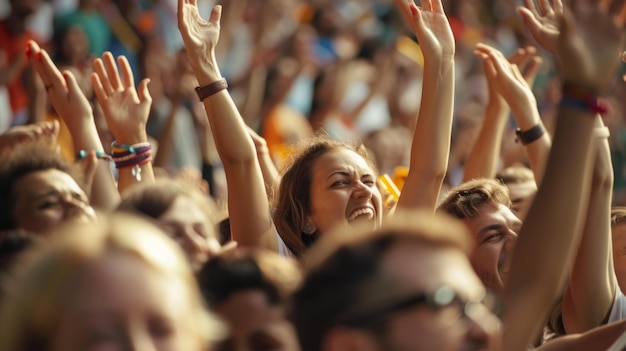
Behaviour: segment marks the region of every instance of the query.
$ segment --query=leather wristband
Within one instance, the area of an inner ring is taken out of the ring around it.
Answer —
[[[544,128],[542,123],[539,123],[528,130],[524,131],[518,128],[516,131],[516,137],[517,135],[516,141],[518,141],[525,145],[532,143],[540,138],[544,135],[546,131]]]
[[[200,87],[196,87],[195,90],[198,95],[199,99],[201,102],[205,99],[223,90],[228,88],[228,84],[225,78],[220,79],[207,85]]]

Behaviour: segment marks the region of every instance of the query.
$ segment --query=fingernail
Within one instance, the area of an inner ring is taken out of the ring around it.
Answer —
[[[25,54],[26,58],[29,59],[31,55],[32,51],[30,44],[28,44],[26,45]]]
[[[412,13],[413,14],[415,14],[413,15],[417,14],[417,10],[418,11],[416,6],[413,4],[410,5],[410,9]]]
[[[42,56],[41,52],[37,52],[36,55],[35,54],[37,60],[40,61],[41,61]]]

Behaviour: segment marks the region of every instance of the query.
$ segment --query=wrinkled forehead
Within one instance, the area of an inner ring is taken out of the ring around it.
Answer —
[[[70,192],[84,195],[84,191],[80,187],[76,181],[68,173],[55,169],[49,169],[47,170],[36,171],[24,175],[17,180],[14,185],[14,188],[18,194],[25,193],[31,195],[38,195],[42,192],[50,191],[52,190],[60,192]]]
[[[385,274],[391,277],[401,289],[411,293],[433,291],[444,285],[452,288],[463,297],[469,299],[480,297],[484,294],[485,289],[472,267],[466,254],[459,249],[452,247],[439,247],[409,242],[394,245],[385,257],[383,265]]]
[[[313,177],[326,177],[336,171],[344,171],[361,175],[367,174],[376,175],[366,160],[360,155],[354,151],[344,148],[336,148],[328,151],[319,157],[313,166]]]

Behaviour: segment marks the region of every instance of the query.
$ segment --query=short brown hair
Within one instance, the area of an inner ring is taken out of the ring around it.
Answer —
[[[510,207],[511,205],[508,188],[498,181],[494,179],[484,178],[480,178],[465,182],[451,189],[442,202],[438,207],[438,211],[442,211],[459,219],[474,218],[479,215],[478,208],[485,204],[489,204],[494,206],[503,205]]]
[[[616,206],[611,208],[611,225],[613,226],[622,224],[626,222],[626,207],[620,206]]]
[[[342,324],[342,317],[349,315],[362,305],[375,298],[372,294],[383,293],[380,289],[371,288],[383,286],[388,290],[390,280],[382,270],[383,261],[390,248],[396,244],[411,243],[427,247],[457,249],[469,256],[473,243],[465,226],[449,216],[438,214],[434,216],[428,211],[421,210],[405,211],[399,209],[391,220],[377,229],[365,226],[356,226],[347,233],[345,228],[324,236],[305,256],[303,261],[306,273],[303,285],[293,296],[289,315],[297,331],[303,351],[315,351],[320,350],[321,343],[327,333],[333,328]]]
[[[32,142],[20,144],[0,156],[0,231],[16,229],[13,214],[16,199],[13,190],[15,182],[24,176],[35,172],[55,169],[68,174],[81,186],[82,180],[78,175],[77,169],[63,158],[59,153],[52,149],[49,145],[42,142]]]
[[[303,229],[306,223],[307,216],[311,211],[311,200],[310,196],[312,181],[312,170],[317,160],[331,150],[342,148],[353,151],[365,159],[375,173],[376,169],[371,161],[364,146],[360,144],[352,144],[332,139],[328,135],[320,134],[314,137],[306,139],[299,144],[283,168],[281,180],[274,207],[273,219],[277,230],[286,245],[295,255],[299,255],[312,243],[311,236],[303,233]]]

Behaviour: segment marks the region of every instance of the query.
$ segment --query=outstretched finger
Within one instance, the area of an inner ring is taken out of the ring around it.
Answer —
[[[540,15],[536,6],[535,5],[534,0],[524,0],[525,9],[526,9],[535,17],[540,17]]]
[[[103,59],[107,74],[111,86],[114,91],[121,89],[121,84],[119,76],[119,72],[113,55],[109,52],[105,52],[103,55]]]
[[[93,89],[96,96],[100,105],[104,108],[106,106],[105,103],[107,99],[108,96],[102,83],[102,81],[99,76],[96,72],[95,72],[91,74],[91,80]]]
[[[523,79],[527,82],[529,86],[533,86],[538,73],[543,63],[543,59],[539,56],[533,56],[526,66],[523,67],[523,71],[522,73]]]
[[[439,13],[444,13],[444,10],[443,5],[441,0],[432,0],[432,3],[433,11]]]
[[[123,86],[128,89],[133,88],[135,87],[133,73],[129,63],[126,57],[122,55],[118,57],[118,61],[121,71],[122,76]]]
[[[422,0],[420,1],[421,5],[423,11],[432,12],[433,10],[433,6],[431,0]]]
[[[554,12],[551,5],[550,6],[549,0],[538,0],[538,2],[539,8],[543,16],[549,15],[554,13]]]
[[[553,0],[553,6],[555,13],[559,14],[564,12],[564,8],[562,0]]]
[[[536,15],[532,11],[527,8],[519,7],[518,11],[521,16],[524,23],[531,33],[535,39],[541,36],[540,29],[542,24],[538,20]]]
[[[95,70],[94,74],[96,74],[98,79],[99,85],[100,88],[105,97],[113,93],[113,89],[108,78],[103,61],[99,58],[96,58],[93,62],[94,70]],[[92,84],[93,82],[93,74],[92,76]],[[96,88],[94,83],[94,89]]]

